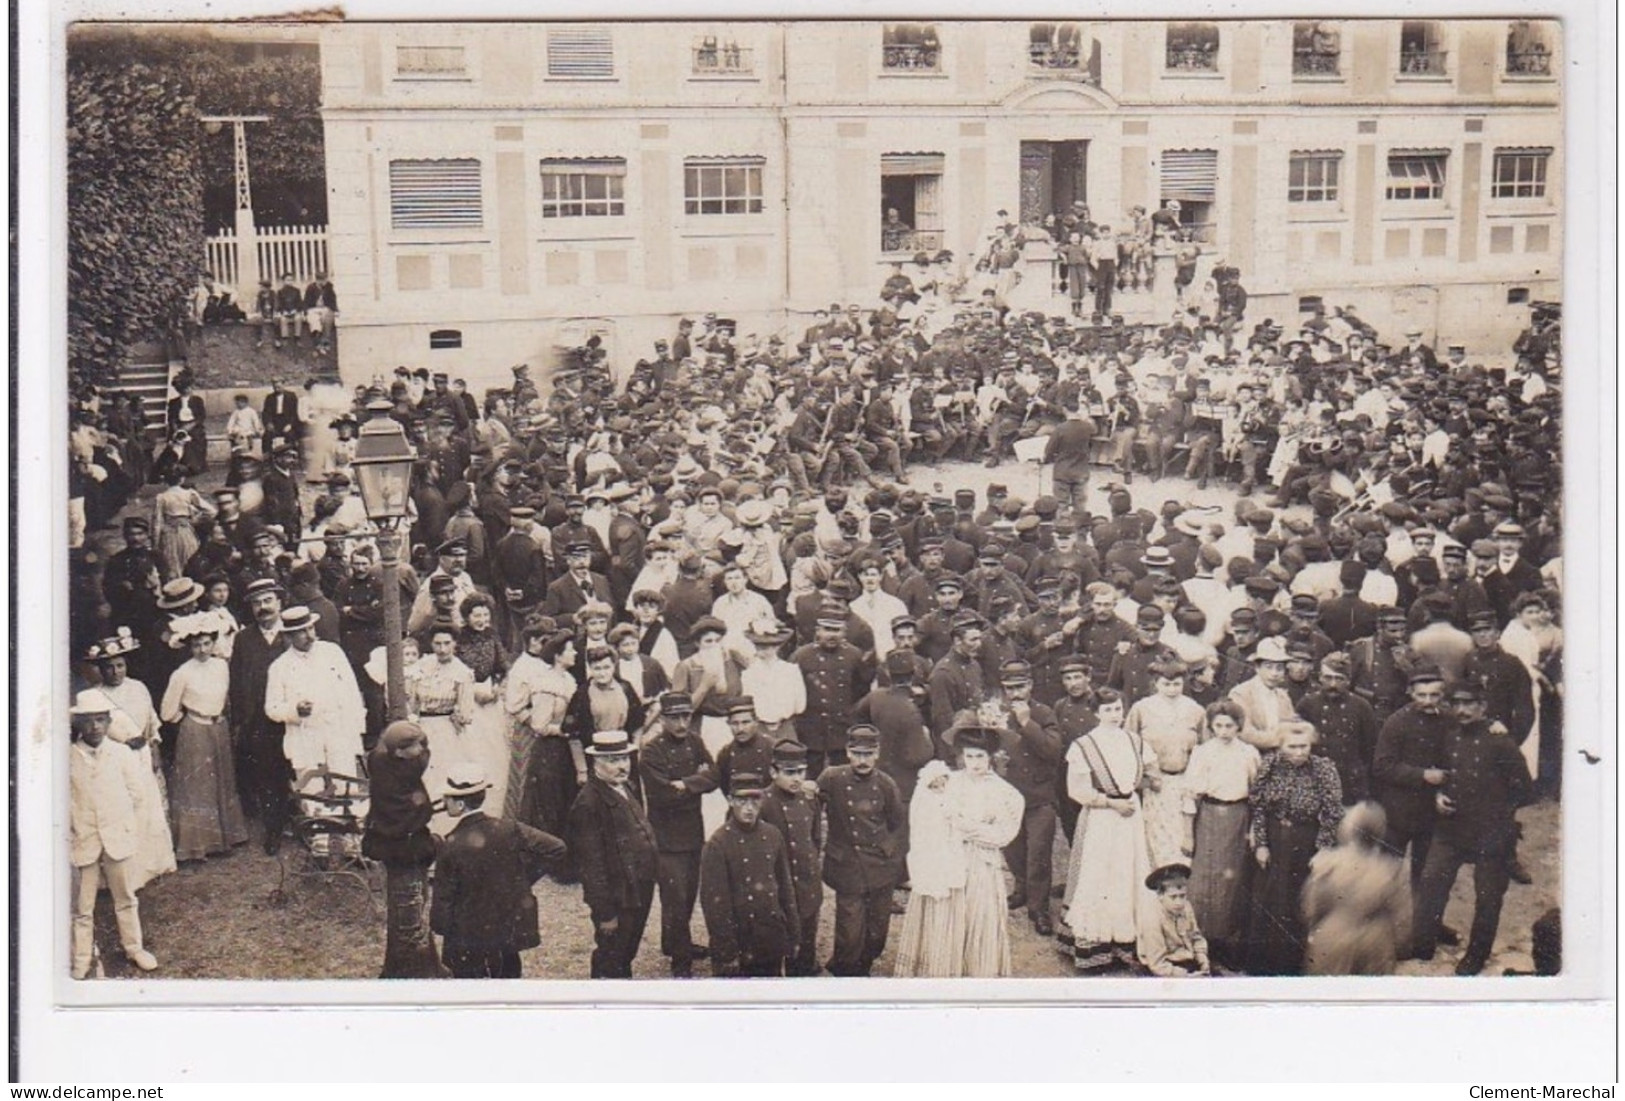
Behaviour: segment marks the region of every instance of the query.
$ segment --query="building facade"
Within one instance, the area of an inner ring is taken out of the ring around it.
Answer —
[[[1312,301],[1352,306],[1378,327],[1420,325],[1435,340],[1504,345],[1527,320],[1520,302],[1558,297],[1562,248],[1562,51],[1558,24],[1517,20],[1326,22],[810,22],[527,24],[337,24],[321,30],[332,266],[343,305],[342,373],[359,382],[403,364],[459,372],[476,384],[506,382],[508,366],[599,334],[625,365],[686,316],[712,310],[761,335],[799,331],[806,314],[832,303],[871,303],[892,262],[942,247],[971,262],[1005,211],[1026,224],[1086,201],[1095,220],[1121,226],[1131,208],[1177,199],[1207,254],[1241,269],[1257,315],[1291,323]],[[1046,250],[1026,259],[1030,287],[1048,281]],[[1150,296],[1125,302],[1126,313],[1153,309]]]

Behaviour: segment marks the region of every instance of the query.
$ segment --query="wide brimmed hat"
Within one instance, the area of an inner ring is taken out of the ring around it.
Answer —
[[[754,621],[745,632],[748,640],[757,645],[774,646],[781,645],[793,638],[793,630],[775,620],[765,618]]]
[[[448,797],[465,798],[488,790],[493,786],[482,763],[466,762],[455,762],[448,770],[444,794]]]
[[[764,525],[772,518],[772,507],[765,501],[757,498],[748,500],[739,506],[737,510],[737,520],[741,527],[758,527]]]
[[[1268,661],[1284,663],[1289,659],[1284,641],[1279,636],[1269,636],[1260,641],[1251,659],[1255,663]]]
[[[1186,882],[1191,878],[1192,870],[1188,865],[1176,862],[1160,866],[1149,874],[1145,880],[1145,886],[1152,891],[1160,891],[1163,886],[1171,882]]]
[[[629,733],[623,730],[603,730],[593,732],[592,743],[584,750],[588,756],[599,757],[614,757],[630,755],[634,748]]]
[[[71,717],[82,717],[98,715],[110,715],[114,708],[112,700],[100,688],[89,688],[79,692],[69,712]]]
[[[201,584],[190,578],[177,578],[165,584],[162,588],[156,605],[159,610],[173,610],[195,602],[204,595],[205,589]]]
[[[979,724],[966,724],[958,726],[950,726],[943,736],[944,741],[947,745],[961,749],[979,749],[990,754],[997,752],[1000,746],[1001,736],[997,729]]]
[[[140,648],[140,643],[128,627],[119,627],[114,635],[103,639],[89,646],[86,652],[86,660],[97,661],[125,655]]]
[[[321,617],[306,606],[294,606],[284,610],[281,614],[280,629],[284,633],[298,631],[314,627]]]

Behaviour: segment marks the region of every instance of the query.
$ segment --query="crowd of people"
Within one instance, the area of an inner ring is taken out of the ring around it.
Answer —
[[[95,883],[111,888],[127,955],[147,970],[135,891],[178,863],[227,858],[253,834],[274,853],[324,775],[369,780],[364,853],[386,867],[390,916],[383,975],[515,976],[537,937],[535,879],[579,883],[592,918],[594,977],[629,977],[658,892],[661,950],[674,974],[868,976],[894,934],[897,976],[1008,976],[1012,913],[1090,974],[1380,974],[1460,939],[1442,920],[1461,863],[1474,864],[1475,910],[1458,974],[1486,967],[1509,881],[1529,882],[1517,853],[1519,807],[1559,795],[1562,698],[1560,328],[1555,307],[1542,305],[1502,366],[1489,369],[1457,345],[1441,360],[1416,331],[1390,344],[1345,306],[1292,330],[1190,305],[1162,326],[1019,313],[989,284],[951,278],[952,258],[923,257],[870,304],[833,305],[790,340],[742,337],[729,319],[687,320],[627,370],[594,340],[538,381],[523,364],[479,402],[458,380],[404,367],[354,391],[351,411],[313,421],[280,385],[260,418],[238,418],[224,485],[213,491],[201,415],[183,378],[159,453],[149,455],[119,393],[82,384],[73,392],[72,490],[83,527],[70,572],[76,686],[73,764],[74,974],[89,972]],[[348,465],[358,421],[393,417],[415,442],[409,565],[399,572],[406,638],[405,721],[387,722],[383,590],[374,530]],[[945,491],[932,470],[949,457],[1006,465],[1017,454],[1043,462],[1048,491],[1024,501],[999,484]],[[1189,503],[1181,476],[1241,490],[1233,510]],[[820,960],[815,941],[827,887],[833,894],[834,951]],[[1135,507],[1135,476],[1171,487],[1158,512]],[[690,932],[698,905],[709,944]]]

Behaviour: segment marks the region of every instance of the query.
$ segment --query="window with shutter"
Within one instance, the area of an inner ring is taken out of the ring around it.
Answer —
[[[1169,150],[1163,152],[1161,162],[1161,192],[1163,200],[1176,199],[1185,202],[1216,202],[1217,150]]]
[[[1422,151],[1407,151],[1391,154],[1388,159],[1386,199],[1399,201],[1435,201],[1444,199],[1446,152]]]
[[[615,77],[612,30],[607,27],[554,27],[547,30],[547,76],[556,79],[609,79]]]
[[[392,160],[389,166],[391,215],[393,229],[477,229],[483,226],[480,161],[476,159],[446,159],[442,160]]]
[[[625,214],[624,181],[627,163],[623,158],[577,159],[543,159],[541,163],[542,213],[543,218],[589,217],[611,217]]]

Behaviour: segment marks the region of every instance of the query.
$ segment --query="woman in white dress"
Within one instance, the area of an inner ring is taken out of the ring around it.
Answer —
[[[1179,661],[1169,660],[1152,665],[1155,693],[1136,702],[1128,713],[1124,728],[1144,741],[1155,754],[1160,785],[1143,793],[1147,835],[1154,868],[1182,861],[1184,774],[1191,755],[1205,732],[1205,713],[1201,705],[1183,694],[1186,669]]]
[[[415,669],[416,678],[409,680],[409,714],[427,737],[430,749],[430,762],[424,776],[424,783],[432,798],[437,799],[444,794],[447,773],[456,765],[472,760],[463,736],[473,716],[473,673],[456,655],[456,629],[449,627],[437,627],[431,637],[432,652],[419,660]],[[455,820],[437,815],[430,829],[442,836],[455,825]]]
[[[1560,661],[1563,643],[1563,630],[1554,623],[1551,609],[1545,598],[1539,594],[1527,593],[1520,596],[1513,604],[1514,618],[1503,631],[1500,642],[1502,648],[1523,663],[1530,677],[1535,707],[1535,719],[1528,737],[1522,731],[1514,731],[1512,736],[1524,739],[1521,748],[1532,777],[1539,779],[1540,746],[1543,712],[1561,706],[1556,679],[1547,673]]]
[[[943,761],[931,761],[921,769],[915,793],[909,804],[909,846],[906,860],[911,888],[897,950],[894,977],[955,978],[963,974],[965,930],[964,886],[966,878],[966,844],[955,828],[947,793],[951,770]]]
[[[968,977],[1005,977],[1012,974],[1003,850],[1020,832],[1026,804],[1020,792],[993,770],[993,755],[1000,747],[1000,731],[978,726],[951,731],[963,767],[950,777],[946,793],[951,824],[964,843],[965,864],[963,961],[958,973]]]
[[[137,855],[128,874],[132,891],[155,878],[178,868],[168,818],[167,795],[155,748],[160,740],[159,719],[148,688],[142,682],[128,677],[126,655],[140,647],[129,628],[120,628],[117,634],[90,646],[86,657],[95,664],[102,693],[111,706],[108,736],[137,752],[143,765],[141,776],[150,782],[143,804],[148,812],[140,825]]]
[[[1140,792],[1155,782],[1155,754],[1144,740],[1123,728],[1123,696],[1106,688],[1097,694],[1097,714],[1100,725],[1074,742],[1066,752],[1068,794],[1081,806],[1073,841],[1066,899],[1066,919],[1076,967],[1081,975],[1131,971],[1136,967],[1139,919],[1147,906],[1157,905],[1145,884],[1151,865]]]

